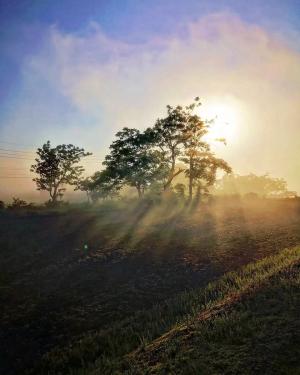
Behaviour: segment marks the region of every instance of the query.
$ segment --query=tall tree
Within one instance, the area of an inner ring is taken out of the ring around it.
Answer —
[[[38,148],[37,153],[36,164],[31,166],[31,171],[37,174],[39,176],[33,179],[37,186],[37,190],[43,190],[48,191],[52,202],[57,202],[58,198],[63,196],[66,189],[62,186],[66,184],[76,186],[84,170],[83,166],[77,165],[83,157],[91,155],[91,153],[85,152],[83,148],[77,147],[71,144],[65,145],[66,144],[59,145],[55,147],[51,147],[50,141],[49,141],[43,145],[42,148]]]
[[[191,137],[190,125],[190,121],[200,120],[198,116],[193,114],[194,109],[200,105],[200,102],[197,96],[192,104],[184,107],[180,106],[173,107],[169,105],[167,107],[167,115],[165,118],[159,119],[156,122],[153,129],[149,129],[147,130],[153,137],[157,146],[160,151],[161,158],[168,167],[168,173],[164,185],[164,190],[167,190],[171,186],[173,179],[185,170],[181,168],[176,169],[176,163],[179,158],[183,156],[185,142]]]
[[[116,134],[116,140],[110,145],[110,154],[106,156],[103,164],[106,168],[107,172],[115,183],[122,183],[136,188],[140,198],[152,182],[159,178],[162,172],[162,165],[159,153],[152,148],[153,144],[152,134],[145,132],[141,133],[139,130],[126,127]]]
[[[218,170],[222,170],[227,173],[231,173],[232,169],[223,159],[217,158],[215,156],[212,152],[208,152],[205,154],[201,154],[193,158],[192,167],[186,170],[186,174],[189,178],[189,198],[191,201],[193,194],[193,187],[197,187],[197,199],[200,200],[201,194],[204,192],[209,192],[208,188],[214,184],[216,180]]]
[[[184,155],[181,159],[187,166],[185,173],[189,181],[189,198],[191,201],[193,194],[193,187],[197,185],[198,196],[202,190],[207,191],[208,187],[215,183],[218,169],[224,170],[227,174],[231,172],[230,166],[222,159],[216,158],[208,142],[204,141],[203,138],[209,131],[210,122],[204,121],[196,114],[190,114],[187,121],[187,125],[185,129],[184,151]],[[225,140],[220,138],[218,141],[226,142]]]

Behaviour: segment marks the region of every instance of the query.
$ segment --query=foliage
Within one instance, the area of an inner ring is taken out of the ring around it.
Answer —
[[[100,199],[104,200],[111,199],[119,197],[119,192],[122,186],[120,181],[117,177],[116,179],[112,178],[112,175],[108,169],[104,169],[103,171],[97,172],[90,178],[90,189],[91,189],[90,193],[92,201],[95,202]]]
[[[141,133],[138,129],[125,128],[116,134],[116,140],[110,145],[110,154],[105,157],[105,161],[103,163],[106,168],[105,176],[109,176],[114,185],[122,184],[126,184],[137,189],[139,196],[142,196],[147,188],[161,176],[162,170],[161,161],[158,152],[152,149],[152,138],[149,132]]]
[[[5,203],[4,202],[0,200],[0,210],[6,209],[5,208]]]
[[[209,129],[209,122],[203,120],[195,113],[195,109],[201,105],[198,96],[192,104],[184,107],[180,106],[173,107],[168,104],[166,117],[158,119],[153,127],[149,127],[143,133],[136,129],[125,128],[116,134],[116,140],[110,145],[110,152],[103,163],[106,168],[106,174],[115,184],[128,185],[136,188],[140,197],[144,195],[145,190],[149,189],[154,184],[160,183],[165,191],[169,189],[175,177],[179,175],[184,171],[189,178],[189,195],[191,200],[193,187],[196,183],[198,187],[202,184],[201,190],[214,183],[218,169],[222,169],[227,172],[231,170],[227,163],[221,159],[217,159],[211,151],[208,143],[203,140]],[[178,160],[183,161],[186,165],[178,167]]]
[[[76,190],[80,190],[81,191],[86,192],[88,200],[88,202],[90,201],[93,190],[93,182],[91,179],[91,177],[87,177],[87,178],[79,180],[76,187]]]
[[[209,143],[204,141],[203,138],[209,131],[209,123],[203,121],[198,115],[189,115],[188,122],[185,132],[186,135],[184,143],[184,154],[181,159],[187,166],[185,173],[189,180],[189,198],[191,201],[193,194],[193,187],[197,186],[198,199],[202,191],[208,192],[208,187],[214,184],[218,169],[221,169],[227,173],[231,172],[230,166],[222,159],[216,158],[210,147]],[[226,141],[221,138],[222,143]],[[193,105],[189,108],[194,109]]]
[[[43,190],[48,191],[52,202],[56,202],[58,198],[62,198],[63,194],[66,189],[62,186],[66,184],[77,186],[81,175],[85,169],[82,166],[76,165],[80,162],[81,158],[91,155],[91,153],[86,153],[83,149],[70,144],[67,145],[63,144],[52,148],[49,141],[43,145],[42,148],[38,148],[37,153],[38,156],[35,160],[37,163],[31,166],[31,171],[39,175],[32,180],[35,181],[37,186],[37,190]]]
[[[31,207],[34,205],[31,203],[29,204],[25,201],[19,198],[17,198],[13,197],[13,199],[12,203],[7,206],[8,209],[16,210],[26,208]]]
[[[168,189],[171,185],[172,182],[175,177],[184,171],[184,169],[180,168],[176,171],[176,162],[182,154],[184,144],[190,136],[188,127],[191,118],[201,121],[197,115],[191,115],[196,106],[200,105],[198,96],[194,103],[185,107],[179,106],[173,107],[169,105],[167,107],[167,117],[157,120],[153,128],[147,130],[153,137],[157,146],[161,153],[161,157],[168,169],[168,173],[164,182],[164,190]]]

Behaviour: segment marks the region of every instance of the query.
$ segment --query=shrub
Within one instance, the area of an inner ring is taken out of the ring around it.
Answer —
[[[29,204],[25,201],[19,198],[17,198],[13,197],[13,199],[12,203],[7,206],[8,209],[15,210],[27,208],[31,207],[34,205],[31,203]]]

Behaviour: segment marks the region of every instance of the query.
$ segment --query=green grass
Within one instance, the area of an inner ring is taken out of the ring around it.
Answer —
[[[130,355],[126,370],[121,373],[130,374],[201,374],[205,375],[218,374],[282,374],[291,375],[300,373],[300,320],[299,316],[300,306],[300,291],[299,256],[300,248],[283,252],[269,262],[270,258],[246,269],[250,272],[233,279],[233,289],[228,290],[223,297],[223,301],[217,302],[218,298],[192,319],[192,321],[176,327],[144,348]],[[253,279],[247,278],[253,270]],[[232,277],[228,276],[229,285],[232,281]]]
[[[46,355],[35,372],[39,374],[144,374],[150,373],[169,374],[211,374],[294,373],[285,371],[296,371],[296,351],[299,355],[299,345],[292,348],[289,342],[296,334],[295,328],[298,324],[296,307],[299,306],[299,278],[298,267],[300,260],[300,247],[294,247],[244,267],[241,271],[228,273],[216,282],[210,283],[207,287],[180,294],[176,297],[147,311],[138,312],[133,317],[114,324],[111,328],[87,335],[67,348],[54,350]],[[264,362],[273,360],[273,365]],[[280,372],[276,372],[280,364]],[[263,372],[264,365],[267,370]]]

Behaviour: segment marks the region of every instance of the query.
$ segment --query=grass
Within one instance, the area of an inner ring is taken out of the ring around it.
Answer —
[[[299,316],[300,300],[300,276],[299,272],[300,262],[300,248],[285,251],[273,258],[271,267],[267,270],[269,260],[258,262],[257,267],[252,265],[254,271],[253,280],[237,276],[239,287],[233,286],[234,292],[230,289],[229,294],[225,294],[221,303],[216,300],[206,307],[189,322],[174,328],[170,331],[145,347],[128,356],[128,366],[124,374],[239,374],[284,374],[288,375],[300,373],[300,320]],[[230,285],[232,279],[230,275]]]
[[[290,302],[299,302],[299,289],[299,276],[295,273],[300,263],[300,247],[283,250],[278,255],[270,257],[247,266],[237,273],[229,273],[216,282],[209,284],[206,288],[184,293],[148,311],[140,312],[130,319],[127,319],[111,328],[86,337],[63,351],[53,351],[44,358],[43,365],[36,370],[41,374],[56,374],[63,373],[82,374],[97,373],[101,374],[134,373],[140,374],[153,373],[165,374],[170,373],[198,374],[201,368],[204,374],[218,373],[218,361],[226,367],[226,360],[223,364],[221,356],[213,361],[211,365],[206,365],[208,357],[214,358],[217,349],[224,344],[220,355],[225,357],[228,350],[227,367],[232,368],[235,361],[234,349],[230,345],[238,345],[246,340],[246,345],[251,345],[247,340],[250,331],[252,336],[264,327],[264,323],[270,323],[272,319],[277,323],[272,329],[279,332],[278,341],[282,340],[282,336],[285,332],[280,331],[282,321],[279,312],[283,305],[286,312],[283,319],[292,324],[287,330],[291,330],[296,323],[296,306]],[[267,301],[278,292],[281,298],[279,306],[273,307],[272,316],[264,316]],[[259,318],[250,316],[255,304]],[[261,340],[265,339],[266,333],[261,333]],[[262,342],[261,346],[267,346],[269,342]],[[280,345],[290,338],[288,335]],[[203,348],[203,352],[198,352],[198,348]],[[289,307],[293,310],[290,317]],[[240,358],[241,366],[244,358]],[[242,354],[237,350],[237,356]],[[275,281],[277,286],[272,288]]]

